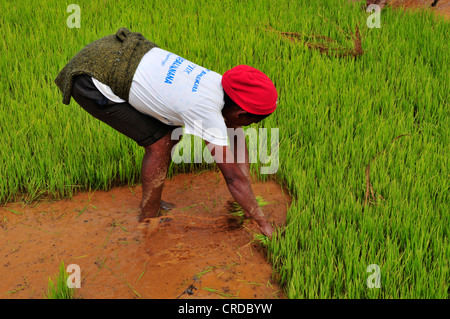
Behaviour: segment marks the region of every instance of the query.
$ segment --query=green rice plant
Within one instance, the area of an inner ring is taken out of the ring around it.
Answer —
[[[47,299],[74,299],[74,295],[73,288],[69,288],[67,284],[68,275],[65,267],[64,262],[61,262],[59,269],[59,273],[52,278],[48,278],[48,287],[47,292],[44,297]]]
[[[239,224],[242,224],[245,218],[245,213],[243,208],[235,201],[231,201],[227,204],[229,204],[229,212],[231,216],[237,220]],[[257,202],[260,207],[262,207],[268,204],[270,202],[265,201],[263,197],[259,194],[256,198]]]
[[[263,234],[255,234],[254,236],[254,240],[260,245],[264,247],[267,247],[269,243],[269,238]]]

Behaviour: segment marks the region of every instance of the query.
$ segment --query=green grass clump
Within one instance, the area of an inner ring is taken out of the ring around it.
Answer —
[[[230,215],[234,217],[241,225],[245,217],[245,213],[242,207],[235,201],[230,201],[229,204],[230,209],[229,211]],[[259,195],[255,197],[260,208],[268,204],[261,195]]]
[[[231,205],[231,209],[230,213],[235,216],[240,217],[240,216],[244,216],[244,211],[242,207],[235,201],[233,201],[229,204]],[[264,200],[264,198],[260,195],[258,195],[254,198],[256,198],[257,202],[260,207],[264,206],[268,204],[268,202]]]
[[[270,239],[265,235],[264,234],[256,233],[258,234],[254,234],[254,241],[258,243],[260,245],[264,247],[267,247],[269,244]]]
[[[48,289],[45,295],[45,299],[74,299],[74,293],[72,288],[69,288],[67,284],[68,274],[64,265],[64,262],[61,262],[59,269],[59,273],[52,278],[49,278],[48,283]]]
[[[231,201],[230,203],[229,201],[230,211],[230,215],[232,216],[235,223],[240,226],[243,225],[245,219],[245,215],[244,211],[240,205],[235,201]],[[254,241],[264,247],[267,247],[269,243],[269,238],[263,234],[259,233],[255,233],[254,236]],[[259,207],[262,207],[268,204],[270,204],[261,195],[257,195],[256,198]]]

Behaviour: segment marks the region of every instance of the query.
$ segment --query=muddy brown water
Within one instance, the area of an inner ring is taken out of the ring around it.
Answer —
[[[439,0],[435,6],[431,8],[431,4],[435,1],[431,0],[390,0],[387,2],[395,7],[400,7],[402,6],[408,9],[413,9],[420,8],[434,11],[438,15],[442,15],[448,20],[450,17],[450,0]]]
[[[141,197],[141,186],[113,188],[110,192],[98,191],[79,194],[70,199],[50,202],[41,201],[28,205],[12,203],[0,208],[0,275],[0,298],[43,298],[47,290],[48,278],[57,274],[61,260],[67,266],[74,263],[80,267],[82,286],[74,291],[77,298],[159,298],[163,299],[186,298],[284,298],[283,292],[278,285],[263,248],[254,241],[254,234],[259,233],[256,224],[248,219],[241,228],[229,229],[225,217],[228,213],[227,201],[233,200],[220,172],[207,171],[197,173],[176,175],[171,179],[166,180],[162,198],[175,204],[175,208],[147,224],[138,223],[138,209]],[[286,218],[286,213],[291,201],[287,191],[274,181],[253,182],[252,187],[255,195],[261,195],[269,204],[262,207],[264,213],[275,225],[284,225]],[[189,286],[194,294],[187,294]]]
[[[450,0],[439,0],[437,4],[433,7],[430,6],[435,0],[388,0],[386,4],[393,6],[394,8],[398,8],[402,7],[410,10],[419,8],[428,10],[432,10],[434,12],[438,15],[445,16],[446,20],[450,19]],[[352,2],[361,2],[361,0],[349,0]]]

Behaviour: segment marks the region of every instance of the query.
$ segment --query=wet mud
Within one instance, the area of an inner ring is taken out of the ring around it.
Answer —
[[[70,199],[51,202],[41,201],[26,205],[22,203],[12,203],[0,208],[0,272],[2,276],[0,283],[0,298],[44,298],[49,277],[55,276],[62,261],[67,266],[74,263],[80,267],[81,285],[75,292],[76,298],[158,298],[162,299],[193,298],[284,298],[283,292],[277,284],[276,276],[267,260],[265,248],[255,240],[255,234],[259,234],[257,224],[247,219],[241,227],[229,227],[229,202],[232,198],[220,172],[206,171],[197,173],[177,175],[165,182],[162,199],[176,206],[147,223],[138,223],[139,207],[142,193],[140,186],[115,188],[110,191],[98,191],[78,194]],[[280,226],[286,222],[286,213],[291,201],[287,191],[272,180],[265,182],[253,182],[252,187],[255,195],[260,195],[269,203],[261,208],[271,222]]]

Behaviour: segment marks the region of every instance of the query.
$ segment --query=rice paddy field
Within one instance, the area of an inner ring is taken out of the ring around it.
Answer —
[[[279,128],[279,168],[274,176],[258,174],[258,163],[252,164],[252,170],[262,179],[273,177],[288,188],[293,199],[288,213],[286,226],[268,242],[268,258],[288,298],[450,298],[449,126],[449,86],[450,21],[426,11],[402,11],[386,7],[381,13],[380,28],[369,28],[366,23],[370,14],[361,10],[361,3],[344,0],[296,1],[253,0],[249,1],[76,1],[80,8],[80,28],[69,28],[67,21],[72,12],[67,12],[68,3],[54,0],[41,1],[7,1],[0,1],[1,58],[0,65],[0,202],[4,204],[19,200],[30,202],[43,197],[58,199],[70,197],[79,192],[93,189],[106,190],[119,185],[135,185],[139,183],[143,150],[135,143],[93,118],[79,107],[74,100],[67,107],[53,81],[62,67],[85,45],[101,37],[115,33],[121,26],[140,33],[163,48],[221,74],[237,64],[248,64],[265,72],[275,83],[279,93],[278,110],[255,127]],[[171,164],[170,175],[208,168],[214,169],[214,164]],[[368,266],[377,264],[381,287],[369,288],[367,281],[375,273]],[[354,50],[359,42],[362,50]]]

